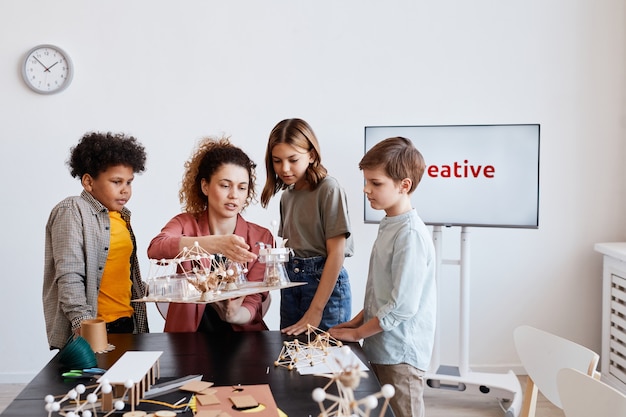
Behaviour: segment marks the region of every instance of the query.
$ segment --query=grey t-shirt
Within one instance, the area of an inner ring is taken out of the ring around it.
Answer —
[[[346,195],[343,189],[335,178],[328,176],[319,183],[315,190],[295,190],[291,188],[287,189],[282,193],[280,207],[281,220],[278,233],[283,239],[288,239],[286,246],[293,249],[295,256],[305,258],[317,256],[327,256],[326,247],[326,240],[340,235],[346,235],[345,257],[353,256],[354,248],[350,225]]]

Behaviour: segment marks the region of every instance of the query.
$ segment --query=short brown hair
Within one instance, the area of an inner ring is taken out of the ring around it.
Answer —
[[[387,175],[395,181],[400,181],[405,178],[412,179],[412,186],[408,193],[412,193],[420,182],[426,167],[424,159],[422,155],[415,147],[409,139],[402,137],[392,137],[384,140],[378,143],[365,154],[359,163],[359,169],[372,169],[383,168]]]

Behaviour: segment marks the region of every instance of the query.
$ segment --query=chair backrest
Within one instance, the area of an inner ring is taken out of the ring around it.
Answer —
[[[157,309],[161,315],[163,319],[166,319],[167,317],[167,312],[169,308],[169,302],[156,302],[155,304]]]
[[[589,375],[594,375],[599,359],[599,355],[590,349],[571,341],[531,326],[524,325],[515,329],[514,334],[515,347],[522,363],[529,377],[526,391],[530,396],[530,388],[537,389],[551,402],[558,407],[562,408],[557,385],[557,372],[563,368],[573,368]],[[530,407],[534,410],[536,395]],[[526,415],[534,415],[533,412]]]
[[[557,375],[557,383],[563,410],[566,417],[593,417],[626,416],[626,395],[598,379],[592,377],[574,369],[568,368],[564,368],[559,371]]]

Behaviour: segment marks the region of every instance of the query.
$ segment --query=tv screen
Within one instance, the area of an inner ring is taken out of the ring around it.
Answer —
[[[540,124],[509,124],[505,125],[444,125],[422,126],[365,126],[365,152],[385,138],[400,136],[410,139],[422,154],[426,163],[426,170],[412,197],[413,206],[425,223],[430,225],[517,228],[538,228],[539,200],[539,158]],[[365,197],[365,208],[364,219],[366,223],[378,223],[386,214],[381,210],[373,210]]]

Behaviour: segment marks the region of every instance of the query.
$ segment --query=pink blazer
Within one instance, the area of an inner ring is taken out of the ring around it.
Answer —
[[[181,236],[203,236],[210,235],[207,212],[205,211],[197,218],[188,213],[182,213],[174,217],[166,224],[158,235],[152,239],[148,248],[148,257],[152,259],[171,259],[179,253],[179,244]],[[199,326],[206,304],[171,303],[168,309],[164,332],[195,332]],[[273,243],[273,236],[269,230],[256,224],[248,222],[238,214],[236,227],[234,233],[244,238],[251,248],[250,250],[258,255],[259,248],[255,243],[260,242],[268,244]],[[268,297],[268,292],[246,296],[242,305],[250,311],[252,319],[249,323],[242,325],[231,325],[235,331],[252,331],[268,329],[263,320],[263,311],[262,304]],[[247,281],[263,282],[265,265],[255,260],[247,265],[248,271]]]

